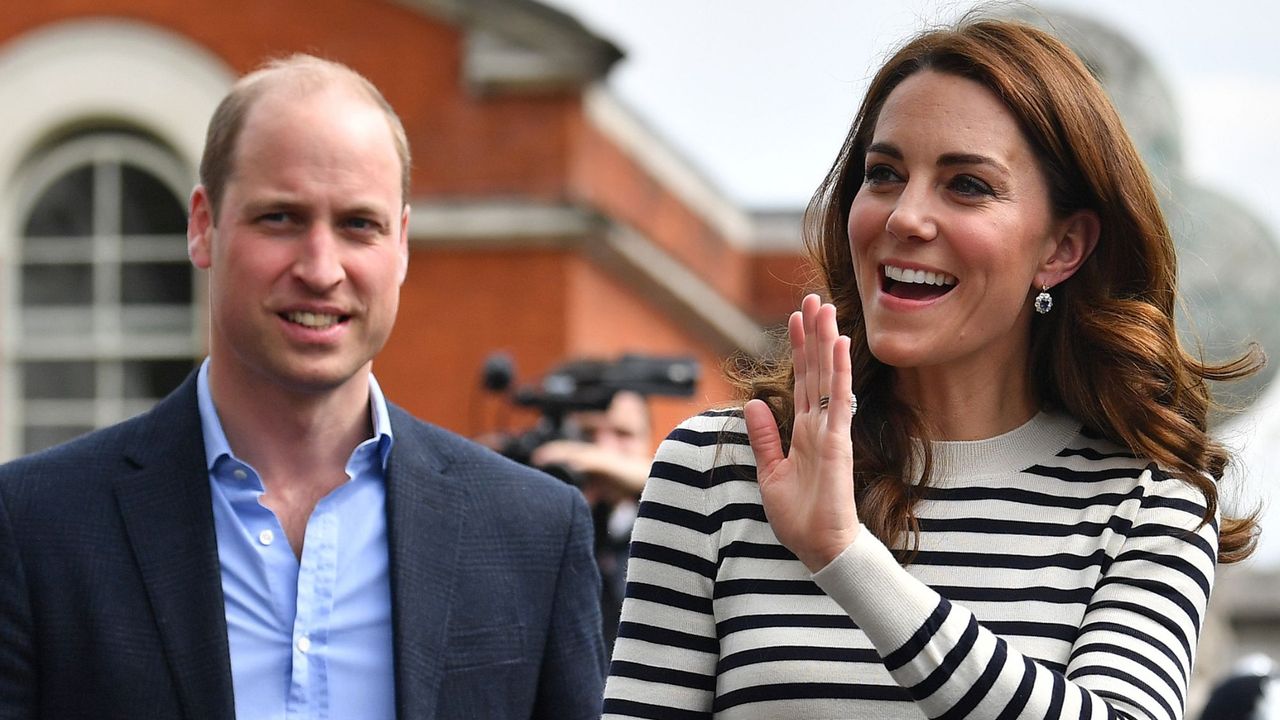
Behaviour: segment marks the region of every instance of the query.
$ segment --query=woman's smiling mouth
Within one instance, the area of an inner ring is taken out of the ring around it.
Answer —
[[[882,290],[893,297],[911,300],[930,300],[946,294],[957,285],[957,278],[947,273],[906,268],[885,264],[882,268]]]

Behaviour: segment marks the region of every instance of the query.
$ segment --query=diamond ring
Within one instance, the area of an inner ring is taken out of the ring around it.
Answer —
[[[830,401],[830,395],[824,395],[819,397],[818,404],[819,408],[824,410],[828,408]],[[858,407],[858,403],[856,394],[851,393],[851,417],[857,414]]]

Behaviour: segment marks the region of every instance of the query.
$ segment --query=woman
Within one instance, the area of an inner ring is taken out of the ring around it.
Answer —
[[[634,532],[626,601],[605,699],[605,717],[1126,717],[1181,718],[1197,639],[1217,560],[1233,562],[1250,554],[1257,533],[1253,519],[1220,518],[1217,488],[1228,454],[1206,435],[1207,380],[1236,378],[1257,369],[1256,356],[1219,367],[1200,364],[1181,350],[1174,331],[1175,263],[1173,245],[1146,171],[1104,92],[1077,58],[1053,37],[1024,25],[998,21],[966,21],[953,30],[924,33],[895,54],[875,77],[837,161],[809,208],[809,240],[833,305],[809,295],[789,321],[790,362],[743,378],[752,398],[742,411],[706,412],[677,428],[659,450]]]

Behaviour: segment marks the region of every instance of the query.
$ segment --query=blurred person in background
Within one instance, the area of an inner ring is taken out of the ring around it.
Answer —
[[[1277,674],[1275,663],[1266,655],[1256,654],[1242,659],[1228,676],[1215,685],[1198,720],[1280,720],[1280,678]]]
[[[536,467],[562,467],[575,477],[593,513],[595,521],[595,553],[602,580],[602,613],[606,642],[611,644],[615,635],[625,587],[627,553],[640,495],[643,490],[653,458],[652,425],[648,401],[640,393],[622,390],[615,393],[606,410],[573,412],[565,419],[569,434],[578,439],[558,439],[541,445],[531,454],[531,463]]]

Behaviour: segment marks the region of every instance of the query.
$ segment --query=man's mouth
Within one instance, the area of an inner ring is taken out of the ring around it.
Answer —
[[[886,264],[882,266],[882,288],[885,293],[897,298],[912,300],[930,300],[944,295],[954,288],[957,283],[957,278],[946,273],[903,268]]]
[[[350,316],[300,311],[290,311],[282,315],[288,321],[312,329],[323,330],[345,321]]]

